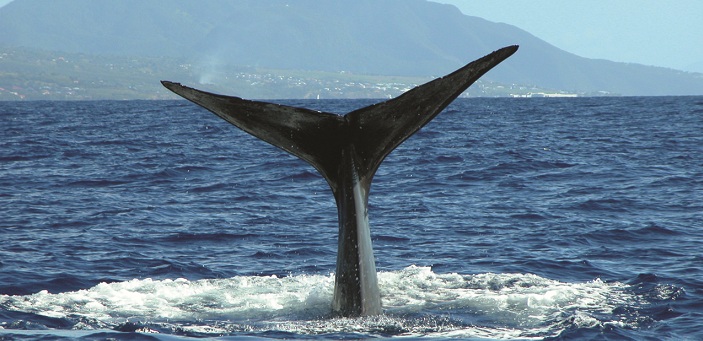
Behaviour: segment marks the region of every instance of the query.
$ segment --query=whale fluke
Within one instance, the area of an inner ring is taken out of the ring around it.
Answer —
[[[245,131],[310,163],[326,180],[331,188],[337,204],[339,225],[338,249],[334,295],[332,305],[334,311],[342,316],[364,316],[381,314],[382,310],[367,214],[368,196],[373,176],[381,163],[390,152],[426,124],[484,74],[514,53],[519,46],[508,46],[470,63],[450,74],[436,79],[410,90],[395,98],[350,112],[344,116],[301,108],[214,94],[187,87],[177,83],[162,81],[164,86],[175,93],[205,108],[227,121]]]

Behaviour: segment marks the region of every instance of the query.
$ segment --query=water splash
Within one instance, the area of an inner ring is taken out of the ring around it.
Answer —
[[[638,304],[639,298],[628,291],[628,286],[620,283],[605,283],[599,280],[583,283],[564,283],[529,274],[437,274],[427,267],[410,266],[404,270],[378,273],[386,316],[348,319],[333,317],[330,305],[334,280],[334,275],[302,275],[282,277],[237,276],[232,278],[191,281],[185,279],[165,280],[138,279],[116,283],[103,283],[89,289],[53,294],[46,291],[24,296],[0,296],[0,306],[9,310],[74,321],[73,329],[109,329],[189,335],[225,335],[235,333],[291,333],[295,335],[331,335],[336,333],[389,336],[405,335],[447,337],[535,338],[558,335],[563,329],[599,326],[618,323],[635,326],[636,322],[613,312],[620,307]]]

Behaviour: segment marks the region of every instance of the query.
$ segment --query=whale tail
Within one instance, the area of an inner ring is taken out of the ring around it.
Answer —
[[[437,115],[472,84],[492,68],[510,56],[517,50],[518,46],[509,46],[496,51],[468,64],[452,73],[414,88],[395,98],[350,112],[344,116],[307,109],[214,94],[187,87],[177,83],[162,81],[164,86],[175,93],[207,109],[223,119],[245,131],[310,163],[328,182],[336,199],[339,221],[339,240],[333,309],[343,316],[376,315],[382,312],[367,216],[368,195],[372,179],[379,166],[388,154]]]

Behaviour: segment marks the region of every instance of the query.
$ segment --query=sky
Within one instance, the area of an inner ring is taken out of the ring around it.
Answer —
[[[563,0],[432,0],[436,2],[454,4],[465,14],[480,17],[490,21],[507,23],[518,27],[559,48],[583,57],[605,59],[621,62],[628,62],[665,67],[688,71],[703,72],[703,6],[703,0],[591,0],[585,1]],[[0,7],[12,1],[13,0],[0,0]]]
[[[480,17],[490,21],[506,23],[518,27],[559,48],[583,57],[666,67],[688,71],[703,72],[703,0],[590,0],[586,1],[544,0],[432,0],[436,2],[453,4],[465,14]]]

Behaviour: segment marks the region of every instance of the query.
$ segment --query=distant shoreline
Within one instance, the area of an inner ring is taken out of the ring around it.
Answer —
[[[0,58],[3,68],[0,72],[0,101],[40,100],[147,100],[176,99],[177,97],[161,86],[160,80],[170,80],[192,85],[207,91],[247,98],[267,99],[346,98],[352,99],[367,98],[391,98],[431,79],[433,77],[378,75],[367,75],[344,72],[269,69],[246,66],[222,65],[215,70],[198,66],[188,61],[171,58],[143,57],[103,56],[37,50],[33,49],[0,47]],[[480,80],[466,91],[461,97],[521,97],[536,93],[573,94],[580,96],[610,96],[618,94],[606,93],[587,93],[514,84],[510,85],[490,81],[490,73],[485,80]]]

